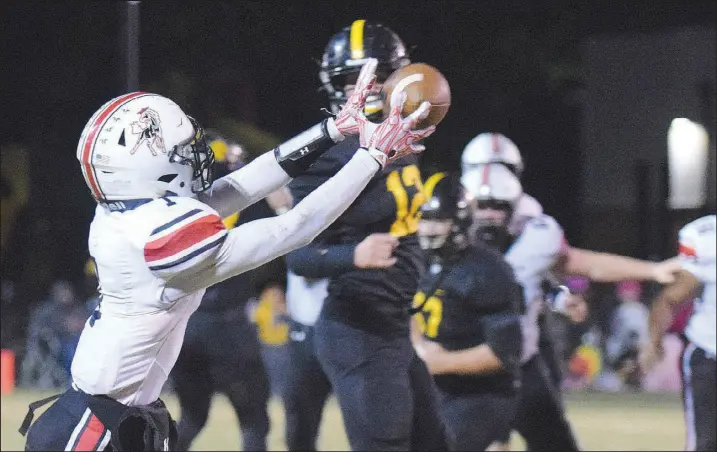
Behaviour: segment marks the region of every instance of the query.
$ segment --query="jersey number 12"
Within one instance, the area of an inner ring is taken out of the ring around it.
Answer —
[[[397,208],[396,215],[396,219],[391,226],[390,233],[396,237],[400,237],[417,232],[419,219],[418,212],[419,208],[425,201],[425,197],[419,169],[416,165],[408,165],[400,170],[395,170],[388,175],[386,182],[387,190],[392,193],[395,199]],[[409,190],[414,192],[410,199],[409,204]]]

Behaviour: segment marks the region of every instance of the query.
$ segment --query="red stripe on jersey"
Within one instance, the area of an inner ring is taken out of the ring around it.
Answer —
[[[72,449],[74,451],[92,451],[96,450],[105,431],[105,428],[101,421],[92,413],[88,422],[81,433],[75,445]]]
[[[164,259],[184,251],[214,235],[221,231],[227,229],[218,215],[207,215],[192,222],[165,236],[147,243],[144,248],[144,253],[145,259],[148,263]]]
[[[497,133],[493,133],[491,134],[492,142],[492,150],[494,154],[498,154],[500,150],[499,145],[499,137]]]
[[[94,197],[99,200],[103,198],[101,190],[95,176],[93,168],[90,161],[91,154],[99,131],[102,125],[108,117],[116,111],[121,105],[134,98],[147,94],[143,92],[136,92],[122,96],[118,98],[102,110],[91,125],[84,143],[81,158],[81,163],[84,168],[86,176],[86,180],[91,190]]]
[[[693,248],[683,244],[679,244],[679,254],[684,256],[695,257],[696,257],[696,250]]]

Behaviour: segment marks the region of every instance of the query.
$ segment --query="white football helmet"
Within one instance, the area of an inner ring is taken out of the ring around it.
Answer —
[[[213,151],[206,143],[203,129],[173,101],[160,95],[142,92],[135,92],[120,96],[108,102],[95,112],[83,130],[77,149],[77,155],[86,182],[94,198],[98,201],[117,201],[160,197],[168,195],[191,196],[209,188],[212,182]]]
[[[461,160],[462,168],[462,172],[466,173],[480,165],[492,163],[501,163],[509,167],[519,178],[523,171],[524,166],[521,154],[514,142],[502,134],[496,133],[481,133],[469,142],[463,151]]]
[[[523,194],[522,186],[517,176],[503,164],[494,163],[475,167],[469,171],[462,174],[461,179],[462,184],[471,197],[470,203],[473,213],[473,234],[483,241],[497,245],[504,244],[511,232],[509,227],[519,201]]]

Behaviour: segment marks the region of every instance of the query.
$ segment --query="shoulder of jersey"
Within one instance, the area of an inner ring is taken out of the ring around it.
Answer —
[[[696,257],[699,255],[714,254],[717,229],[717,218],[714,214],[698,219],[684,226],[679,233],[679,251],[681,255],[688,257]]]
[[[142,207],[143,216],[142,221],[144,225],[142,248],[145,260],[151,271],[158,271],[176,269],[192,263],[190,261],[220,245],[226,238],[227,230],[225,225],[216,211],[207,205],[195,199],[186,197],[160,198]]]
[[[535,217],[543,215],[543,208],[541,204],[533,197],[527,194],[523,194],[519,199],[516,208],[516,214],[525,217]]]
[[[548,215],[542,214],[535,217],[531,218],[526,222],[520,235],[520,239],[525,239],[530,241],[531,245],[536,248],[547,249],[553,251],[557,251],[563,246],[564,240],[564,236],[563,229],[555,219]]]

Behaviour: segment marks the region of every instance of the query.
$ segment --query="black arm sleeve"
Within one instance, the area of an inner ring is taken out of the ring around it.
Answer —
[[[508,312],[502,312],[489,315],[484,317],[482,321],[486,339],[486,344],[491,348],[493,352],[501,361],[506,370],[512,372],[517,371],[520,364],[520,360],[522,344],[522,337],[520,320],[520,316],[514,313]]]
[[[287,267],[294,273],[300,276],[311,278],[319,278],[334,277],[351,270],[355,269],[354,262],[354,251],[357,245],[353,244],[327,245],[312,243],[312,244],[296,250],[286,255]]]

